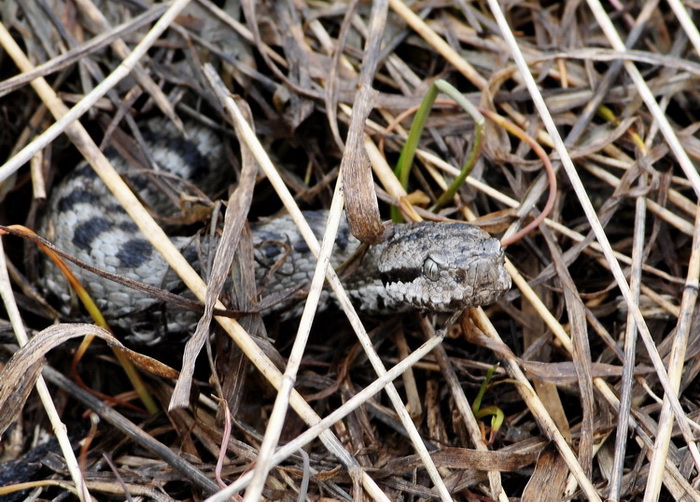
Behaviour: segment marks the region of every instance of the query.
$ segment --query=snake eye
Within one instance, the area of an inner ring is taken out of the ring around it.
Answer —
[[[424,262],[422,268],[422,274],[430,280],[434,282],[439,280],[440,276],[440,268],[437,262],[435,262],[432,258],[428,257]]]

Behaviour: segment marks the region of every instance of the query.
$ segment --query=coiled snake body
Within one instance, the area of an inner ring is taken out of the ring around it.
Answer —
[[[493,303],[510,288],[511,280],[504,268],[504,255],[499,242],[477,227],[463,223],[424,223],[396,225],[393,235],[387,242],[370,248],[359,267],[344,284],[359,309],[371,312],[397,311],[412,307],[436,311],[451,311]],[[180,293],[184,287],[88,165],[82,163],[53,190],[40,230],[59,248],[96,267],[160,288]],[[218,138],[208,129],[198,126],[188,126],[186,139],[163,119],[154,119],[147,123],[143,133],[153,163],[160,172],[153,173],[133,166],[116,153],[108,152],[111,162],[141,199],[159,214],[167,216],[174,206],[160,186],[166,183],[176,194],[189,182],[206,186],[222,185],[216,166],[222,163],[222,147]],[[311,279],[316,262],[290,218],[281,217],[253,227],[257,280],[267,284],[262,294],[297,288]],[[171,331],[179,333],[190,330],[193,323],[192,313],[181,311],[169,312],[162,326],[155,329],[154,322],[146,321],[149,311],[160,309],[158,300],[75,267],[71,267],[108,318],[130,331],[135,339],[149,344]],[[61,272],[47,263],[40,279],[45,290],[58,297],[69,310],[71,295]],[[331,263],[337,267],[354,254],[360,244],[350,233],[346,224],[339,231]],[[197,253],[191,237],[171,237],[188,259],[197,263]],[[316,235],[321,236],[326,217],[326,211],[306,212],[306,216]]]

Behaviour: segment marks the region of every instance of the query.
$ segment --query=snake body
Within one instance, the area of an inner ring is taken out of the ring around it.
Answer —
[[[436,311],[451,311],[493,303],[511,287],[511,280],[504,268],[504,254],[498,241],[479,228],[465,223],[421,223],[395,225],[392,237],[387,242],[370,247],[357,269],[344,283],[351,298],[359,309],[374,313],[397,311],[414,308]],[[83,261],[112,273],[174,292],[184,292],[183,284],[143,235],[90,167],[84,162],[66,176],[52,191],[40,229],[57,247]],[[135,166],[115,152],[106,152],[112,163],[140,198],[156,213],[167,218],[176,213],[177,195],[194,183],[206,187],[221,185],[222,144],[208,128],[189,125],[186,139],[163,119],[155,119],[146,123],[143,134],[154,172]],[[263,295],[294,289],[309,282],[315,267],[315,259],[290,218],[285,216],[252,226],[257,280]],[[155,328],[156,322],[146,321],[148,313],[161,308],[159,300],[70,265],[108,319],[130,331],[134,339],[148,343],[172,332],[189,331],[194,323],[192,313],[176,310],[168,313],[162,326]],[[47,263],[39,281],[47,292],[59,298],[65,312],[70,311],[72,295],[62,274],[53,266]],[[347,224],[342,224],[339,230],[331,262],[337,268],[356,252],[360,244],[351,234]],[[172,240],[197,267],[199,254],[191,236],[172,236]],[[311,211],[304,213],[316,235],[321,238],[327,215],[326,211]],[[322,308],[330,295],[324,293]],[[275,309],[288,308],[284,302]]]

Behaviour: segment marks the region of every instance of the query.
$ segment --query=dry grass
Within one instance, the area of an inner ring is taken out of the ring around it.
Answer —
[[[211,500],[223,500],[237,493],[253,499],[354,499],[563,500],[699,500],[698,469],[700,330],[695,308],[700,269],[698,204],[700,177],[692,161],[700,156],[699,38],[689,17],[676,3],[630,2],[607,14],[595,3],[520,4],[502,14],[496,2],[419,2],[410,8],[401,2],[250,2],[223,10],[206,1],[143,8],[137,3],[10,2],[1,6],[0,108],[4,127],[0,132],[3,223],[35,223],[43,192],[80,158],[58,135],[64,131],[198,298],[207,296],[204,284],[117,175],[90,137],[102,138],[98,123],[166,114],[175,120],[206,120],[231,140],[230,157],[221,160],[240,176],[232,227],[283,208],[293,213],[313,252],[330,253],[309,232],[298,208],[331,207],[330,236],[345,202],[371,233],[374,184],[358,167],[372,167],[384,216],[390,204],[430,206],[463,164],[474,129],[470,118],[453,103],[439,103],[428,120],[407,194],[391,173],[412,118],[394,119],[418,104],[434,79],[447,79],[473,103],[521,127],[547,150],[559,174],[555,208],[538,230],[506,248],[515,288],[495,306],[465,312],[441,339],[442,320],[418,315],[372,319],[343,304],[349,324],[334,311],[316,316],[313,299],[300,320],[283,322],[251,316],[218,319],[217,334],[194,366],[200,346],[190,341],[180,382],[143,377],[162,412],[148,416],[111,354],[96,342],[83,358],[77,373],[99,399],[69,379],[71,344],[56,347],[33,396],[21,401],[39,373],[31,372],[1,381],[20,413],[3,437],[0,486],[30,481],[43,499],[68,491],[81,498],[199,499],[231,484]],[[526,144],[489,122],[482,158],[457,199],[438,217],[474,220],[505,240],[536,215],[548,189],[541,163]],[[23,325],[39,331],[56,315],[27,286],[34,253],[14,238],[4,241],[9,265],[1,264],[0,290],[19,345],[26,344]],[[471,407],[489,370],[496,368],[481,401],[481,410],[503,413],[503,425],[493,430],[490,415],[476,419]],[[184,345],[147,349],[150,355],[180,369]],[[331,269],[326,276],[342,300],[342,286]],[[340,175],[348,176],[344,191],[334,190]],[[244,250],[233,264],[246,271]],[[265,176],[251,176],[253,158]],[[18,349],[8,342],[3,358]]]

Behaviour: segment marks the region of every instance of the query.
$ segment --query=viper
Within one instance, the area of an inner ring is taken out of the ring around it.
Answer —
[[[393,234],[386,242],[369,248],[344,284],[357,308],[372,313],[400,312],[411,308],[434,311],[454,311],[494,303],[510,289],[511,279],[504,267],[504,252],[497,240],[478,227],[467,223],[420,222],[393,225]],[[60,249],[95,267],[156,287],[180,293],[185,287],[132,221],[87,163],[82,163],[60,181],[51,193],[39,230]],[[170,222],[183,192],[211,192],[221,187],[225,167],[222,142],[211,129],[188,123],[186,139],[166,119],[151,119],[142,129],[149,169],[110,150],[106,152],[114,166],[144,203],[163,219]],[[107,319],[128,330],[133,338],[142,343],[157,343],[170,333],[190,332],[196,319],[191,312],[172,310],[159,318],[153,315],[163,311],[160,300],[71,265],[74,272],[85,286]],[[314,271],[316,260],[289,217],[284,216],[252,225],[257,280],[261,295],[293,290],[309,282]],[[73,307],[67,283],[57,268],[47,262],[39,280],[46,292],[58,298],[66,314]],[[339,230],[331,262],[337,268],[356,253],[361,244],[351,234],[346,223]],[[175,235],[170,238],[195,266],[199,266],[202,245],[196,245],[192,236]],[[305,215],[315,233],[321,238],[326,220],[327,211],[307,211]],[[272,310],[286,310],[291,306],[283,301]],[[320,308],[324,308],[331,294],[324,294]]]

